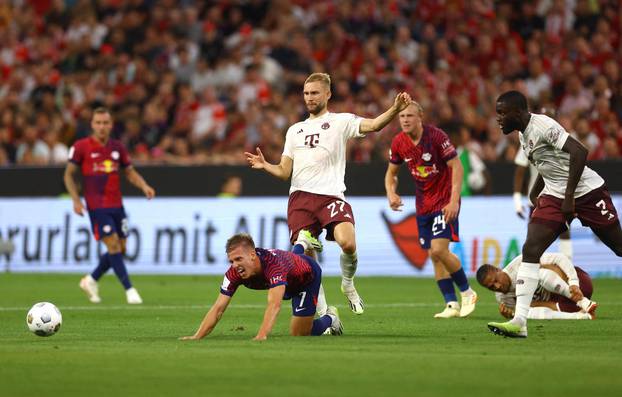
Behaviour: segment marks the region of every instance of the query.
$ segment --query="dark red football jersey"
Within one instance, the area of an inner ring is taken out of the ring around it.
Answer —
[[[458,154],[445,132],[438,128],[430,125],[424,125],[422,136],[416,146],[412,140],[403,130],[393,138],[389,158],[390,163],[399,165],[405,162],[415,182],[416,188],[416,210],[419,215],[429,214],[440,210],[449,202],[451,195],[451,170],[446,163]]]
[[[262,272],[260,275],[247,279],[242,279],[236,270],[232,267],[226,272],[221,289],[221,293],[232,297],[239,285],[243,285],[251,289],[269,289],[281,285],[286,285],[286,295],[292,296],[302,291],[314,278],[314,273],[310,264],[300,256],[291,252],[275,249],[270,249],[256,248],[256,252],[261,262]]]
[[[83,193],[89,210],[101,208],[117,208],[122,207],[119,170],[131,165],[128,153],[121,141],[110,139],[104,146],[92,137],[88,137],[79,140],[70,148],[69,160],[80,167],[83,177]]]

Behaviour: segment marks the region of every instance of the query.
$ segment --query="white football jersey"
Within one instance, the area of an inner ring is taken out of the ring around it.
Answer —
[[[287,131],[283,155],[289,157],[293,160],[293,167],[290,192],[301,191],[344,198],[345,185],[346,151],[347,139],[363,137],[359,130],[362,118],[350,113],[332,113],[328,112],[319,117],[302,121],[291,126]]]
[[[524,151],[520,147],[516,154],[514,162],[517,165],[522,167],[529,168],[529,179],[527,195],[530,192],[533,186],[538,175],[538,171],[534,165],[530,163]]]
[[[541,194],[548,194],[563,199],[564,197],[569,174],[570,155],[561,150],[569,136],[565,129],[553,119],[545,115],[531,113],[531,118],[524,132],[519,133],[520,144],[526,156],[535,167],[543,178],[545,186]],[[603,185],[604,181],[596,172],[586,166],[583,171],[573,197],[578,198]]]

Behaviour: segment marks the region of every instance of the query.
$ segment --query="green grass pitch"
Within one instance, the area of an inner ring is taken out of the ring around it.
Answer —
[[[287,337],[291,309],[286,301],[272,336],[265,342],[251,341],[261,322],[266,293],[240,288],[213,334],[200,341],[180,342],[177,337],[192,334],[217,294],[221,277],[193,276],[132,276],[146,303],[140,306],[126,305],[121,287],[112,274],[103,278],[100,288],[103,304],[91,305],[78,288],[79,275],[29,274],[0,274],[0,396],[227,396],[433,396],[467,395],[514,396],[614,396],[622,393],[622,280],[595,279],[595,298],[600,304],[597,321],[531,321],[527,340],[507,339],[493,335],[486,328],[486,322],[499,319],[492,294],[479,287],[480,303],[472,316],[466,319],[436,320],[431,316],[443,307],[433,279],[358,277],[357,285],[367,304],[365,314],[357,317],[347,309],[336,278],[326,278],[324,283],[329,302],[338,304],[345,329],[343,337]],[[52,301],[63,313],[63,326],[57,335],[47,338],[36,337],[27,330],[25,320],[27,309],[37,301]]]

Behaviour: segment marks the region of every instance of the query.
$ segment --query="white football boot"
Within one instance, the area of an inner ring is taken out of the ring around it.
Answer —
[[[91,274],[86,274],[80,281],[79,285],[81,289],[85,292],[90,302],[95,303],[100,303],[101,299],[98,292],[98,284],[96,280],[92,278]]]
[[[457,302],[453,301],[455,302],[448,302],[444,310],[442,312],[434,314],[434,318],[447,318],[460,317],[460,306]]]
[[[126,291],[127,303],[130,304],[142,304],[143,302],[142,298],[141,297],[136,289],[132,287],[127,290]]]

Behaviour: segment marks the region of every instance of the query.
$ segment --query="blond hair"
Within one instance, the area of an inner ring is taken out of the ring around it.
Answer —
[[[331,83],[331,79],[329,74],[325,73],[316,72],[308,76],[304,83],[306,85],[307,83],[314,82],[320,82],[326,85],[327,88],[330,89]]]
[[[239,233],[234,235],[227,240],[226,245],[226,252],[228,253],[239,246],[246,246],[252,249],[255,249],[255,244],[251,236],[247,233]]]

